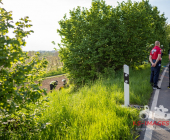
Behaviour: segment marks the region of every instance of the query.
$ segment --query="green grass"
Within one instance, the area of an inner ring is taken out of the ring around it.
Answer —
[[[51,123],[51,126],[47,127],[47,129],[43,131],[38,135],[36,139],[42,139],[40,138],[47,139],[71,139],[75,140],[80,139],[89,139],[93,140],[104,139],[133,139],[132,132],[133,134],[135,128],[133,125],[133,121],[137,121],[138,117],[138,113],[135,109],[131,109],[123,108],[116,103],[115,95],[117,98],[120,91],[114,85],[114,92],[108,92],[108,88],[99,81],[94,84],[94,85],[90,87],[86,86],[78,92],[72,93],[71,89],[67,89],[60,92],[54,92],[48,95],[50,99],[49,108],[47,108],[43,115],[39,120],[41,123],[46,122]],[[117,92],[117,94],[113,93]]]
[[[166,66],[169,62],[169,58],[168,54],[164,54],[163,59],[162,57],[161,67],[162,65],[161,69],[162,71],[164,67],[162,66]]]
[[[26,136],[27,139],[44,140],[95,140],[103,139],[104,140],[130,140],[135,139],[138,135],[136,130],[136,126],[133,126],[133,121],[139,121],[139,111],[131,108],[121,107],[122,104],[124,104],[124,90],[123,69],[116,73],[116,75],[113,75],[108,78],[102,78],[93,83],[92,85],[88,86],[87,85],[75,92],[72,85],[70,88],[59,91],[54,91],[45,96],[49,98],[49,102],[45,103],[41,108],[40,112],[41,116],[39,117],[35,115],[34,118],[39,130],[36,134],[25,130]],[[145,64],[138,67],[134,70],[130,69],[130,104],[147,105],[151,96],[152,88],[149,84],[150,76],[150,64]],[[23,139],[25,135],[20,135],[16,133],[16,137],[8,137],[11,139]],[[164,56],[163,59],[162,64],[167,64],[168,57]],[[39,108],[35,105],[31,106],[34,111]]]
[[[65,74],[65,72],[61,69],[63,68],[61,68],[57,70],[53,70],[49,71],[42,76],[42,78],[53,76],[60,75],[61,74]]]

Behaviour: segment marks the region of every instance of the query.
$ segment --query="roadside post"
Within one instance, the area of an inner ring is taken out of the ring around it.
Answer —
[[[127,106],[125,107],[129,106],[129,66],[125,64],[123,67],[124,69],[124,106]]]
[[[170,61],[169,64],[169,84],[168,88],[170,88]],[[170,48],[168,51],[168,55],[170,55]]]
[[[170,61],[169,64],[169,84],[168,88],[170,88]]]
[[[169,64],[169,84],[168,88],[170,88],[170,61]]]

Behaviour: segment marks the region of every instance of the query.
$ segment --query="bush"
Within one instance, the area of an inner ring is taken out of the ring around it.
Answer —
[[[47,62],[45,59],[39,60],[38,57],[38,53],[32,57],[30,62],[26,64],[26,60],[29,59],[27,53],[23,52],[21,47],[26,45],[24,38],[32,32],[32,30],[28,31],[25,31],[22,29],[31,27],[32,25],[27,23],[31,22],[28,17],[22,18],[13,25],[12,12],[7,12],[4,8],[0,8],[0,16],[1,14],[0,23],[1,26],[0,31],[0,88],[0,140],[2,135],[7,137],[8,133],[15,135],[15,130],[20,128],[21,125],[25,125],[25,128],[28,128],[26,131],[30,131],[29,128],[30,124],[34,124],[32,117],[29,113],[30,110],[28,106],[29,103],[36,103],[42,95],[42,93],[46,94],[45,89],[40,89],[39,87],[41,84],[42,79],[40,77],[45,72],[41,69],[47,68]],[[10,27],[14,30],[15,38],[10,38],[7,34]],[[26,114],[20,114],[19,110],[26,108]],[[38,84],[37,84],[33,81],[38,81]],[[12,116],[19,116],[15,118]]]
[[[60,27],[57,31],[62,38],[62,44],[58,44],[60,48],[59,54],[61,59],[64,63],[64,69],[70,74],[70,78],[74,79],[75,84],[79,84],[86,83],[90,80],[93,80],[97,79],[99,75],[105,73],[105,68],[110,68],[114,67],[114,70],[119,70],[125,64],[130,66],[139,65],[145,60],[148,53],[148,44],[152,44],[158,39],[166,48],[167,46],[165,30],[166,19],[163,14],[160,16],[157,7],[152,7],[149,3],[149,1],[135,2],[128,1],[127,3],[123,2],[115,8],[109,5],[106,5],[104,1],[96,0],[92,0],[92,6],[89,10],[85,9],[81,10],[80,7],[71,11],[70,9],[70,17],[68,20],[65,15],[63,20],[59,21]]]

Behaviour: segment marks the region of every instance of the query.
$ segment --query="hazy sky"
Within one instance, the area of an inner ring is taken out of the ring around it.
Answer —
[[[3,4],[2,7],[6,9],[8,11],[12,11],[13,13],[13,17],[14,21],[18,21],[21,17],[29,16],[29,19],[33,22],[29,23],[33,25],[30,29],[34,30],[34,33],[33,33],[26,38],[27,45],[23,48],[24,51],[35,50],[33,51],[40,50],[55,50],[52,48],[56,47],[58,49],[57,43],[60,43],[61,40],[59,35],[56,30],[60,28],[59,23],[57,22],[64,18],[63,17],[66,12],[68,18],[69,15],[69,10],[72,10],[78,6],[84,7],[90,9],[92,0],[2,0]],[[150,4],[153,6],[157,6],[161,14],[165,12],[165,17],[169,18],[168,19],[167,21],[170,25],[170,12],[169,8],[170,4],[170,0],[150,0]],[[124,1],[122,0],[106,0],[105,1],[107,5],[112,5],[112,7],[117,6],[117,1],[120,2]],[[54,45],[50,42],[55,41],[56,45]],[[141,0],[131,0],[134,1],[143,1]],[[126,2],[128,0],[124,0]]]

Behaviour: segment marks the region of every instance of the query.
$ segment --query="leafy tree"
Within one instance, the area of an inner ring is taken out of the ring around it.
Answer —
[[[148,51],[150,46],[157,40],[158,40],[165,46],[167,46],[166,36],[165,31],[166,19],[164,16],[164,14],[160,15],[158,14],[160,13],[157,8],[158,7],[153,7],[150,5],[148,0],[140,2],[135,2],[133,3],[129,0],[127,3],[123,2],[118,6],[120,11],[121,11],[121,19],[123,28],[125,29],[123,34],[125,36],[123,41],[122,42],[121,46],[124,46],[123,50],[125,51],[123,53],[126,58],[126,64],[130,65],[131,66],[141,64],[142,61],[146,60],[146,56],[148,56]],[[129,53],[128,54],[128,55],[125,54]]]
[[[160,12],[157,7],[153,7],[152,14],[151,27],[153,28],[154,32],[154,34],[153,39],[158,40],[160,41],[161,45],[163,45],[166,50],[168,48],[168,44],[166,30],[166,24],[167,26],[166,22],[167,18],[166,19],[164,13],[160,15]]]
[[[36,103],[42,94],[42,93],[46,94],[46,91],[39,88],[41,84],[42,79],[38,78],[43,74],[43,70],[41,70],[47,66],[47,62],[45,59],[41,60],[38,59],[38,53],[34,55],[29,63],[26,63],[26,61],[29,57],[26,52],[23,52],[21,47],[26,45],[25,37],[34,32],[31,30],[25,32],[24,28],[28,28],[32,26],[28,17],[22,18],[13,25],[12,12],[7,12],[4,8],[0,8],[0,117],[0,132],[5,131],[4,127],[2,127],[4,123],[8,123],[11,119],[11,115],[13,114],[17,115],[18,111],[24,108],[27,109],[29,103]],[[9,28],[13,29],[13,33],[15,34],[15,38],[11,38],[7,35]],[[39,83],[35,83],[36,80]],[[22,114],[20,117],[22,118]]]
[[[166,32],[167,38],[166,37],[168,44],[169,48],[167,49],[170,49],[170,24],[167,24],[166,28]]]
[[[148,44],[153,44],[155,40],[159,40],[166,43],[164,37],[166,37],[165,32],[165,21],[164,14],[161,15],[160,16],[156,6],[154,8],[150,5],[148,0],[140,2],[136,2],[132,3],[131,1],[125,2],[120,3],[116,8],[112,8],[112,6],[105,4],[105,1],[101,0],[92,0],[92,7],[88,10],[84,8],[81,11],[80,7],[74,8],[72,12],[70,9],[70,18],[68,19],[64,15],[63,20],[59,20],[60,27],[57,31],[60,35],[62,39],[60,45],[59,43],[60,51],[59,51],[61,59],[64,63],[64,69],[69,72],[70,76],[76,84],[85,83],[89,80],[97,79],[100,73],[108,73],[105,71],[113,71],[122,68],[123,64],[126,64],[131,66],[138,65],[144,60],[146,60],[146,56],[148,55]]]

